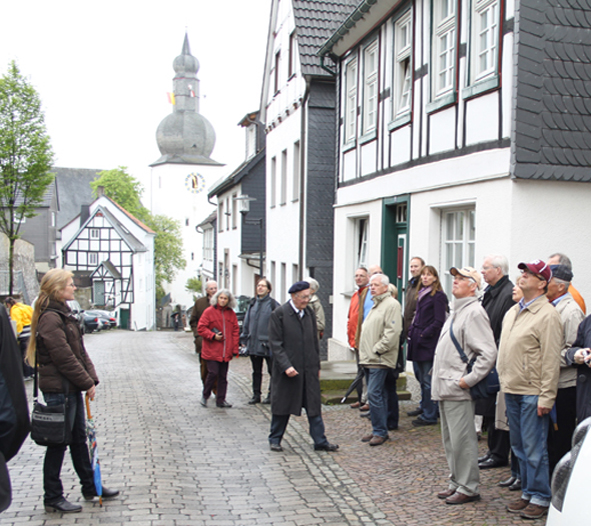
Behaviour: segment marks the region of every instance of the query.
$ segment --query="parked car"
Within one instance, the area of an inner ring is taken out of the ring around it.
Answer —
[[[242,328],[243,322],[251,300],[253,298],[243,295],[236,297],[237,305],[234,311],[235,311],[240,329]]]
[[[84,333],[85,331],[85,326],[84,319],[83,315],[84,311],[81,307],[78,301],[74,300],[67,300],[67,304],[71,310],[73,315],[75,316],[79,323],[81,332]]]
[[[83,314],[84,332],[87,333],[91,333],[102,329],[102,325],[99,321],[98,316],[89,314],[86,310]]]
[[[591,416],[578,425],[573,435],[572,448],[559,462],[556,467],[552,479],[552,498],[546,526],[575,526],[589,523],[588,506],[587,500],[589,491],[589,475],[591,468]]]
[[[108,328],[113,328],[117,326],[117,321],[115,317],[113,316],[111,312],[105,310],[97,309],[93,309],[89,311],[88,311],[107,320],[108,320]]]

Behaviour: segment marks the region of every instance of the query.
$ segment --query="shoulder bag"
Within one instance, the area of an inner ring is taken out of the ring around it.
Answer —
[[[470,388],[470,393],[473,400],[485,398],[495,394],[500,390],[500,386],[498,372],[494,366],[487,376],[479,382]],[[453,331],[453,319],[450,324],[450,336],[462,360],[467,366],[467,372],[470,373],[476,360],[476,356],[469,360],[456,338]]]

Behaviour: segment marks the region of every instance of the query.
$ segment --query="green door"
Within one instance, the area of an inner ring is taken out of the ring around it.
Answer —
[[[130,310],[128,309],[120,309],[120,323],[119,327],[123,329],[129,329]]]
[[[408,245],[408,215],[409,195],[403,195],[384,199],[383,206],[382,259],[381,265],[385,274],[389,276],[390,280],[398,288],[398,299],[403,306],[404,304],[404,288],[408,280],[408,260],[409,256],[407,247]]]

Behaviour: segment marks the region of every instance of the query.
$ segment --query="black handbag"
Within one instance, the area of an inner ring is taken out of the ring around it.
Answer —
[[[65,398],[65,403],[53,406],[47,406],[38,401],[38,370],[37,353],[35,363],[34,386],[34,394],[33,392],[34,403],[33,410],[31,414],[31,437],[37,444],[42,446],[61,445],[69,445],[72,439],[71,432],[71,428],[68,421],[68,399],[69,387],[67,382],[63,379]]]
[[[473,400],[486,398],[497,393],[500,389],[500,385],[498,373],[495,366],[489,373],[489,374],[479,382],[470,388],[470,393]],[[456,338],[453,332],[453,319],[450,324],[450,336],[462,360],[467,366],[467,372],[470,373],[476,360],[476,356],[469,360]]]

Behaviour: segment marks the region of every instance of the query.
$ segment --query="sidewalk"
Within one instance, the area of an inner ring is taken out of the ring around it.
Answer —
[[[495,483],[508,475],[508,468],[482,472],[482,502],[460,506],[447,506],[433,495],[444,487],[447,470],[438,427],[414,429],[405,413],[417,402],[401,402],[401,429],[391,433],[392,440],[374,449],[359,441],[370,429],[369,423],[347,405],[327,407],[323,412],[329,441],[340,444],[338,453],[314,452],[305,417],[293,418],[283,442],[284,452],[279,454],[268,451],[269,405],[248,406],[250,395],[250,362],[246,357],[233,360],[230,366],[228,401],[234,405],[232,409],[202,408],[199,404],[201,385],[197,356],[193,352],[192,335],[180,332],[138,333],[117,331],[88,335],[85,340],[101,380],[93,407],[105,486],[121,489],[121,498],[105,502],[102,510],[97,503],[84,503],[83,513],[68,515],[46,514],[42,502],[42,449],[29,440],[9,466],[13,485],[13,505],[0,516],[2,526],[70,525],[223,526],[275,525],[280,526],[326,525],[500,525],[521,524],[525,521],[505,511],[505,505],[519,496],[497,487]],[[67,498],[75,502],[81,501],[80,489],[68,457],[61,474]]]

